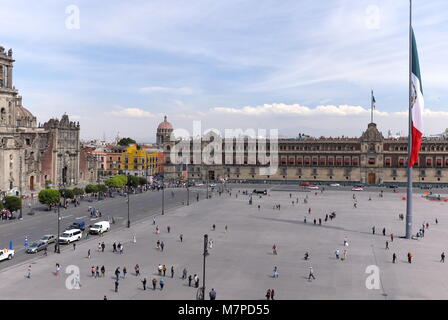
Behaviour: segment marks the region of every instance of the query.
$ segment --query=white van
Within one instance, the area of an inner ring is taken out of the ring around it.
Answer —
[[[109,231],[110,227],[110,223],[107,221],[101,221],[96,223],[91,227],[90,228],[89,232],[92,234],[101,234],[104,232],[105,232]]]
[[[73,229],[69,230],[66,230],[59,238],[59,242],[61,243],[65,243],[69,244],[70,243],[81,239],[82,237],[82,231],[79,229]]]

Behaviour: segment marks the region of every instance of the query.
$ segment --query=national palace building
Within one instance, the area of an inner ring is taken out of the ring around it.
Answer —
[[[189,180],[219,180],[223,179],[232,180],[278,182],[306,182],[382,184],[402,184],[407,182],[406,170],[407,158],[407,137],[401,138],[385,138],[374,123],[370,123],[359,138],[315,138],[304,136],[297,138],[279,138],[277,154],[278,170],[270,175],[260,175],[259,169],[262,167],[257,154],[256,163],[249,164],[248,157],[250,152],[258,152],[258,143],[252,144],[246,139],[223,139],[221,150],[223,151],[221,164],[194,164],[193,159],[195,155],[191,142],[190,160],[192,164],[186,165],[172,163],[171,150],[179,141],[170,141],[169,137],[173,130],[171,124],[167,122],[160,126],[164,130],[158,130],[157,137],[159,144],[163,146],[165,157],[165,179],[172,179],[185,178],[187,174]],[[442,138],[424,138],[418,162],[414,165],[413,172],[414,182],[426,183],[448,183],[448,139]],[[230,153],[224,154],[225,150],[232,150],[234,161],[226,164]],[[202,142],[202,150],[211,142]],[[269,142],[265,145],[270,148]]]

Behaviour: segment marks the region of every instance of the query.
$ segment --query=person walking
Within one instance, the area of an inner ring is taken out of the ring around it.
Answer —
[[[373,226],[372,229],[372,234],[375,234],[375,226]]]
[[[31,277],[31,265],[29,265],[27,271],[27,276],[26,277],[30,279]]]
[[[120,254],[123,254],[123,250],[124,250],[123,244],[119,243],[119,248]]]
[[[191,287],[192,277],[191,273],[188,277],[188,283],[189,287]]]
[[[184,281],[187,277],[187,270],[188,269],[184,268],[182,274],[182,278]]]
[[[180,234],[180,238],[179,236],[181,242],[183,242],[183,234]]]
[[[314,225],[316,225],[316,219],[314,219]]]
[[[386,234],[386,228],[383,228],[382,232],[384,237]]]
[[[123,267],[123,279],[124,279],[127,273],[127,271],[126,267]]]
[[[91,252],[89,248],[87,256],[89,260],[91,257]]]
[[[228,226],[226,225],[225,225],[225,232],[226,234],[228,230]]]
[[[138,264],[136,264],[134,268],[135,272],[135,275],[138,276],[140,275],[140,270],[138,269],[140,269]]]
[[[308,214],[311,214],[311,208],[308,209]]]
[[[314,272],[313,267],[309,267],[309,275],[308,280],[310,281],[312,277],[314,280],[316,279],[314,275]]]
[[[101,251],[104,252],[105,248],[105,244],[103,241],[101,244]]]
[[[390,242],[386,241],[386,245],[385,249],[388,250],[389,250],[389,243]]]
[[[273,255],[277,255],[277,248],[275,244],[274,244],[272,248],[273,252]]]
[[[171,271],[170,269],[171,273],[171,278],[175,277],[174,276],[174,266],[171,266]]]
[[[336,259],[339,259],[340,257],[340,253],[339,249],[336,249],[335,252]]]
[[[76,248],[76,243],[73,243],[73,249],[75,252]]]
[[[167,233],[170,233],[171,227],[169,226],[167,226]]]
[[[322,220],[323,219],[319,218],[319,225],[322,225]]]
[[[146,291],[146,287],[147,279],[145,278],[142,280],[141,281],[143,286],[143,290]]]
[[[92,279],[95,275],[95,268],[93,265],[91,268],[91,273]]]
[[[152,280],[153,291],[154,290],[156,290],[157,281],[154,277]]]
[[[413,256],[409,251],[407,255],[408,261],[408,263],[412,263],[412,260]]]
[[[265,296],[267,300],[270,300],[271,292],[271,291],[272,290],[268,289]]]
[[[214,232],[216,227],[214,223],[212,226],[212,229]]]
[[[392,232],[390,235],[391,242],[393,242],[394,238],[394,234]]]
[[[119,285],[118,278],[115,282],[115,292],[118,292],[118,289]]]
[[[163,265],[162,269],[163,271],[163,276],[167,275],[166,274],[166,272],[167,268],[166,265]]]
[[[213,287],[212,289],[209,293],[210,300],[215,300],[216,298],[216,292]]]
[[[443,252],[442,251],[441,258],[440,262],[444,263],[445,261],[445,253]]]
[[[162,291],[165,284],[165,280],[164,279],[160,279],[159,283],[160,287],[160,291],[161,289]]]
[[[101,243],[98,243],[98,251],[99,253],[102,249]]]
[[[392,263],[394,263],[395,264],[397,257],[395,253],[393,253],[392,259]]]
[[[196,276],[195,287],[198,288],[199,288],[199,284],[200,280],[198,276]]]
[[[119,279],[119,276],[121,272],[120,273],[120,269],[119,271],[120,267],[117,267],[115,271],[115,275],[118,282]]]
[[[101,268],[101,272],[103,279],[105,276],[105,268],[104,264]]]
[[[162,275],[163,267],[161,264],[159,264],[158,269],[158,275],[161,276]]]
[[[274,289],[271,289],[271,300],[274,300],[274,293],[275,295]]]
[[[117,251],[117,246],[115,242],[113,244],[113,252],[116,253]]]
[[[56,269],[55,276],[58,276],[59,275],[60,267],[59,263],[56,263]]]
[[[435,222],[437,225],[438,223],[438,219],[436,217]]]
[[[99,278],[100,276],[100,270],[99,266],[96,266],[95,270],[96,274],[96,278]]]
[[[162,251],[163,253],[164,247],[165,245],[163,241],[160,243],[161,252]]]
[[[273,278],[278,278],[279,275],[278,271],[278,267],[276,266],[274,266],[273,273]]]

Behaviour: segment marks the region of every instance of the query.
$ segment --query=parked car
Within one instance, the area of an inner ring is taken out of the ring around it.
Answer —
[[[6,249],[0,250],[0,261],[5,260],[11,260],[14,256],[15,251],[13,250],[8,249],[4,248]]]
[[[260,194],[267,195],[267,191],[266,189],[264,190],[258,190],[254,189],[253,192],[255,194]]]
[[[110,230],[110,223],[107,221],[101,221],[94,224],[94,225],[90,227],[89,232],[92,234],[101,234]]]
[[[46,249],[44,248],[48,247],[48,243],[43,241],[39,241],[41,240],[33,242],[27,249],[26,252],[29,253],[36,253],[40,251]]]
[[[364,188],[360,186],[355,186],[350,190],[355,191],[364,191]]]
[[[391,188],[395,188],[393,189],[398,188],[398,185],[390,185],[387,187]]]
[[[79,229],[70,229],[72,230],[67,230],[63,232],[61,236],[59,238],[59,242],[68,244],[75,241],[80,240],[82,237],[82,231]]]
[[[40,240],[46,242],[48,244],[52,243],[56,241],[56,237],[54,235],[50,234],[46,235],[45,235],[38,240]]]
[[[304,187],[308,187],[312,184],[308,183],[302,183],[300,184],[299,185],[299,186]]]
[[[310,185],[306,188],[310,189],[315,190],[319,189],[319,186],[315,185]]]
[[[83,221],[78,221],[73,223],[69,226],[64,229],[64,231],[70,230],[73,229],[79,229],[83,231],[85,230],[85,222]]]
[[[341,185],[338,183],[332,183],[334,184],[330,184],[330,186],[334,187],[338,187]]]

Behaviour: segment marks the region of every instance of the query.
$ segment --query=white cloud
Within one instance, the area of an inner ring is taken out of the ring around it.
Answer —
[[[147,111],[137,108],[125,108],[120,110],[110,112],[110,114],[116,117],[139,118],[151,118],[155,117],[155,115]]]
[[[146,93],[150,94],[157,93],[169,94],[180,95],[193,95],[195,92],[195,90],[189,87],[169,87],[155,86],[151,86],[149,87],[143,87],[138,90],[142,93]]]

